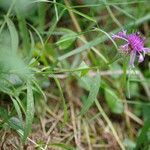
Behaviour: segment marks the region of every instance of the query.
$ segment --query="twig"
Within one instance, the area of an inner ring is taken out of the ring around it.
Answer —
[[[56,119],[58,120],[59,119],[62,123],[63,121],[63,119],[62,118],[58,118],[47,106],[46,111]],[[66,123],[66,124],[71,130],[73,128],[70,124]]]
[[[34,144],[35,146],[42,150],[46,150],[34,141],[28,137],[27,136],[27,140]],[[22,135],[23,137],[23,135],[22,131],[18,130],[18,133]]]
[[[92,150],[91,142],[90,139],[88,126],[86,122],[84,121],[83,121],[85,132],[87,140],[88,145],[88,149],[91,150]]]
[[[70,108],[71,113],[71,117],[73,128],[75,142],[77,146],[80,150],[83,150],[83,148],[82,148],[77,135],[78,135],[77,132],[76,120],[75,116],[74,107],[72,100],[72,94],[70,84],[68,83],[66,88],[68,88],[66,90],[68,95]]]
[[[132,119],[136,122],[141,125],[143,125],[143,121],[137,117],[137,116],[130,112],[131,111],[126,110],[125,113]]]
[[[96,98],[95,102],[98,109],[107,123],[111,130],[115,138],[119,145],[122,150],[125,150],[125,148],[121,141],[120,140],[118,135],[111,122],[108,117],[99,103],[97,99]]]
[[[99,72],[100,76],[108,76],[115,75],[119,75],[123,74],[123,71],[121,70],[109,71],[111,70],[107,70],[105,71],[101,71]],[[67,78],[70,74],[64,73],[66,74],[55,74],[55,77],[61,79]],[[89,71],[88,74],[88,75],[92,77],[96,75],[97,73],[93,71]],[[128,70],[127,73],[128,74],[139,74],[139,71],[134,71],[136,72]],[[49,77],[53,77],[53,75],[49,75]]]
[[[46,134],[48,136],[48,140],[47,141],[44,149],[46,150],[51,138],[50,135],[50,134],[54,129],[60,120],[61,117],[62,119],[63,113],[62,113],[56,118],[58,118],[52,125],[51,127]]]
[[[106,71],[100,71],[100,76],[108,76],[115,75],[119,75],[123,74],[123,71],[122,70],[118,70],[112,71],[108,70]],[[127,70],[127,74],[137,75],[141,81],[144,81],[145,80],[143,75],[140,71],[136,70],[136,71]],[[146,96],[147,94],[149,101],[150,99],[150,89],[148,85],[146,84],[148,83],[142,82],[141,83],[146,93]],[[71,74],[55,74],[55,77],[58,78],[62,79],[66,78]],[[96,75],[96,72],[92,71],[90,71],[89,70],[88,75],[93,77],[94,76]],[[49,77],[53,77],[53,75],[49,75]]]

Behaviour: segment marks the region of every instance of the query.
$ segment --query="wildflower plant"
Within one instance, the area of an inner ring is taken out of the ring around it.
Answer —
[[[0,149],[39,149],[43,150],[50,149],[67,149],[71,150],[80,149],[88,149],[92,150],[99,149],[150,149],[149,145],[150,113],[150,92],[149,81],[150,73],[148,67],[148,63],[144,62],[145,56],[150,52],[150,48],[145,47],[145,40],[139,32],[128,34],[125,30],[111,36],[108,34],[121,29],[126,23],[126,30],[134,28],[144,33],[147,38],[149,31],[148,22],[150,18],[149,7],[145,0],[139,1],[103,0],[79,0],[81,1],[66,0],[0,0],[0,103]],[[123,57],[123,63],[121,64],[117,61],[120,57],[120,53],[114,56],[115,49],[129,57]],[[132,71],[137,61],[147,67],[136,67],[136,72]],[[118,46],[117,41],[124,43]],[[128,95],[130,93],[131,100]]]
[[[145,54],[149,53],[150,52],[150,48],[144,47],[145,39],[146,38],[141,37],[140,33],[138,32],[130,34],[127,34],[125,30],[123,31],[122,31],[117,34],[113,34],[112,37],[115,40],[121,40],[125,41],[125,44],[120,46],[120,48],[119,48],[122,52],[127,54],[130,55],[130,64],[131,68],[134,68],[134,64],[136,57],[138,58],[138,62],[140,63],[144,61]]]

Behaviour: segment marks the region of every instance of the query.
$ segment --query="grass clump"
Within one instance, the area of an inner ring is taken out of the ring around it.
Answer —
[[[137,53],[137,57],[134,62],[135,67],[133,68],[129,65],[131,53],[136,46],[134,40],[132,44],[126,37],[123,39],[129,43],[128,52],[121,51],[121,47],[124,43],[114,40],[113,35],[123,30],[127,30],[130,35],[139,31],[141,35],[146,37],[145,47],[150,47],[149,38],[149,22],[150,18],[148,1],[139,1],[97,0],[90,1],[90,0],[77,1],[61,0],[39,0],[35,1],[17,0],[1,0],[0,3],[0,104],[0,149],[39,149],[45,150],[48,149],[63,149],[67,150],[84,149],[94,150],[99,149],[111,149],[134,150],[143,149],[148,150],[150,143],[149,133],[150,127],[150,120],[149,116],[150,112],[150,97],[149,76],[150,78],[149,52],[145,55],[140,51],[145,60],[139,64],[138,59],[141,55]]]

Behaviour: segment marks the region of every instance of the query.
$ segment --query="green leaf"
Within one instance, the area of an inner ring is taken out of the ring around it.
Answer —
[[[46,19],[45,15],[46,17],[46,4],[44,3],[38,3],[38,17],[39,25],[39,29],[40,31],[44,31],[45,19]]]
[[[33,35],[31,31],[29,30],[30,37],[31,43],[31,50],[28,56],[29,60],[30,60],[33,54],[35,46],[35,43]]]
[[[64,34],[56,44],[60,47],[59,48],[63,50],[68,48],[73,44],[76,39],[77,38],[73,35],[75,34],[66,34],[65,36]]]
[[[32,127],[32,123],[34,115],[34,102],[33,93],[32,89],[31,84],[30,82],[27,82],[27,104],[26,117],[25,128],[24,129],[23,142],[25,142],[27,137],[28,137],[28,135],[30,132]]]
[[[90,86],[90,91],[86,102],[84,103],[80,112],[79,115],[84,115],[89,109],[92,105],[95,100],[96,98],[97,100],[97,95],[99,91],[100,83],[100,75],[98,74],[93,78],[92,79],[92,84]]]
[[[37,82],[36,80],[32,80],[32,81],[35,85],[36,88],[40,94],[42,94],[43,97],[46,102],[47,100],[47,98],[45,94],[42,90],[40,86]]]
[[[86,69],[88,70],[85,69],[89,67],[88,66],[84,61],[82,61],[78,68],[79,69],[83,69],[83,70],[75,72],[76,75],[80,78],[85,77],[85,76],[88,72],[90,70]]]
[[[2,107],[0,107],[0,118],[5,119],[3,120],[7,120],[9,117],[8,113],[6,109]]]
[[[22,123],[19,119],[15,117],[11,117],[8,121],[7,124],[8,122],[9,127],[10,127],[15,130],[17,131],[22,130]]]
[[[101,41],[101,38],[97,38],[93,40],[80,47],[73,50],[59,57],[58,60],[61,61],[67,58],[76,54],[78,54],[92,47],[93,46],[97,45],[97,44],[101,43],[100,39]]]
[[[88,68],[88,66],[83,60],[79,67],[82,68]],[[85,70],[87,69],[83,70],[82,70],[80,75],[81,77],[87,74],[89,70]]]
[[[41,43],[43,49],[44,49],[44,45],[45,47],[43,39],[40,34],[38,30],[32,25],[28,23],[28,24],[37,35]],[[32,39],[31,38],[31,40],[32,40]]]
[[[16,7],[16,14],[17,18],[19,21],[19,31],[22,39],[23,47],[25,51],[25,53],[28,57],[28,53],[30,52],[30,42],[29,35],[27,27],[26,22],[24,15],[21,11],[21,8]]]
[[[134,142],[130,139],[126,138],[123,142],[123,143],[127,149],[128,150],[133,150],[134,149],[136,145],[135,142]]]
[[[138,137],[136,142],[137,144],[136,143],[136,148],[133,150],[135,150],[146,149],[144,150],[148,149],[148,145],[150,144],[149,142],[150,142],[148,138],[148,133],[150,129],[150,119],[147,119],[144,124],[144,126],[141,131],[139,136]]]
[[[8,27],[9,31],[10,31],[11,41],[12,51],[16,52],[17,51],[19,42],[18,35],[17,31],[13,22],[7,17],[5,17]]]
[[[113,90],[109,88],[105,88],[105,98],[109,108],[110,108],[112,112],[119,114],[123,112],[123,105],[121,101],[120,101],[118,97]]]
[[[79,80],[79,85],[83,88],[88,91],[90,91],[91,87],[91,86],[93,82],[92,78],[88,76],[82,76],[84,77],[80,77]]]
[[[117,50],[118,50],[118,46],[117,45],[113,39],[108,33],[103,30],[102,30],[99,28],[95,28],[95,30],[97,30],[103,33],[111,40],[114,45],[116,49]]]
[[[63,30],[66,32],[64,34],[59,40],[56,44],[58,45],[61,50],[67,49],[68,48],[73,44],[77,37],[77,34],[71,30]]]
[[[144,120],[150,120],[150,106],[148,105],[142,105],[143,115]]]
[[[23,121],[21,110],[19,105],[16,99],[15,99],[11,97],[12,100],[15,108],[19,117],[21,123],[22,125]]]

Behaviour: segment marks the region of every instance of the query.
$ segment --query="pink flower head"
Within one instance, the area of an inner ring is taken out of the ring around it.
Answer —
[[[125,41],[126,42],[125,44],[120,46],[120,48],[122,51],[127,53],[130,54],[130,63],[131,67],[134,67],[134,62],[136,57],[138,57],[138,62],[143,62],[144,60],[145,53],[146,55],[149,51],[150,53],[150,48],[145,48],[144,45],[145,39],[141,37],[139,32],[134,33],[130,34],[128,34],[127,36],[126,31],[122,31],[117,34],[113,34],[112,37],[114,40],[121,39]]]

